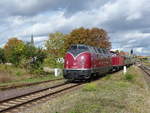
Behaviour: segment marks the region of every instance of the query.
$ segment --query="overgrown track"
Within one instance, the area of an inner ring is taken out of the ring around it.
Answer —
[[[45,98],[49,96],[52,96],[60,93],[67,90],[71,89],[80,85],[82,84],[68,83],[60,83],[62,84],[58,84],[54,86],[45,88],[35,91],[31,92],[18,96],[11,98],[5,99],[7,100],[0,101],[0,113],[3,112],[13,112],[13,110],[17,110],[17,108],[21,107],[29,103],[36,102],[38,100]]]
[[[54,81],[63,80],[63,78],[59,78],[61,79],[56,79],[43,81],[39,82],[30,83],[26,83],[14,85],[12,85],[0,86],[0,90],[6,90],[10,89],[19,88],[23,87],[36,85],[44,83],[46,83]]]
[[[150,68],[146,66],[142,65],[138,66],[148,75],[150,76]]]

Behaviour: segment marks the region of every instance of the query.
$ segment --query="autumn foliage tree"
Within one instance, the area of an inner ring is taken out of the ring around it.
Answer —
[[[86,29],[82,27],[81,28],[75,29],[69,34],[66,36],[65,43],[66,48],[68,48],[71,46],[69,45],[76,44],[84,44],[93,46],[101,48],[105,48],[110,49],[111,47],[111,43],[109,42],[109,38],[106,31],[102,29],[97,28],[87,29]]]
[[[5,57],[8,63],[9,62],[10,62],[16,65],[18,65],[19,61],[20,61],[25,49],[25,45],[23,41],[18,39],[14,37],[15,38],[10,38],[4,47],[4,51]]]

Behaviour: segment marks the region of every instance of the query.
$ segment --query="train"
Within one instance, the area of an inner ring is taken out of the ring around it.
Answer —
[[[133,64],[132,58],[130,56],[126,56],[120,55],[107,49],[94,47],[92,46],[81,44],[75,44],[70,47],[65,55],[64,60],[64,65],[63,74],[64,78],[71,81],[80,80],[88,80],[95,76],[103,75],[109,72],[112,72],[123,68],[123,66],[129,66]]]

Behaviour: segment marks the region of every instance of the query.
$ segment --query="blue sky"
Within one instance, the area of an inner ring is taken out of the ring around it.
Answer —
[[[134,0],[24,0],[0,0],[0,46],[2,47],[7,42],[9,38],[13,37],[17,37],[25,41],[30,41],[31,34],[34,34],[34,37],[36,45],[39,46],[43,45],[44,41],[48,39],[48,34],[58,31],[60,32],[67,33],[76,28],[83,27],[88,28],[97,27],[105,29],[108,33],[108,34],[112,43],[112,49],[117,49],[127,51],[134,49],[135,54],[144,55],[150,55],[150,21],[149,23],[150,17],[150,0],[138,0],[140,1]]]

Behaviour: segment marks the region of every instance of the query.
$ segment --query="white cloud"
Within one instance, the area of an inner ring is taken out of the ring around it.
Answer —
[[[39,37],[34,37],[34,41],[37,42],[46,41],[48,38],[48,36],[37,36]]]
[[[140,48],[136,48],[135,51],[139,53],[141,53],[143,49],[142,47],[138,47]]]
[[[94,27],[98,27],[103,28],[107,30],[111,37],[112,44],[114,49],[118,48],[124,50],[128,50],[134,47],[136,52],[141,53],[147,54],[147,50],[145,46],[150,45],[149,39],[150,35],[150,26],[149,22],[150,16],[149,17],[150,9],[150,5],[149,0],[139,0],[141,1],[133,0],[111,0],[107,1],[103,0],[99,1],[100,0],[88,1],[81,1],[77,0],[76,2],[72,0],[68,2],[59,0],[46,0],[42,1],[34,0],[27,0],[26,2],[22,2],[22,0],[12,0],[14,1],[6,0],[2,0],[0,3],[1,8],[0,12],[8,12],[8,15],[0,21],[3,25],[0,28],[0,35],[4,40],[0,42],[0,44],[4,44],[8,38],[13,36],[22,37],[23,40],[27,40],[31,34],[37,35],[35,37],[35,42],[39,43],[46,39],[49,33],[57,31],[64,32],[70,32],[72,29],[77,28],[82,26],[88,28]],[[144,29],[146,28],[148,32],[143,32],[142,29]],[[67,16],[66,12],[67,13],[72,13],[71,15]],[[9,10],[11,5],[12,7],[13,10]],[[5,6],[4,3],[8,3]],[[57,8],[53,7],[57,5]]]

